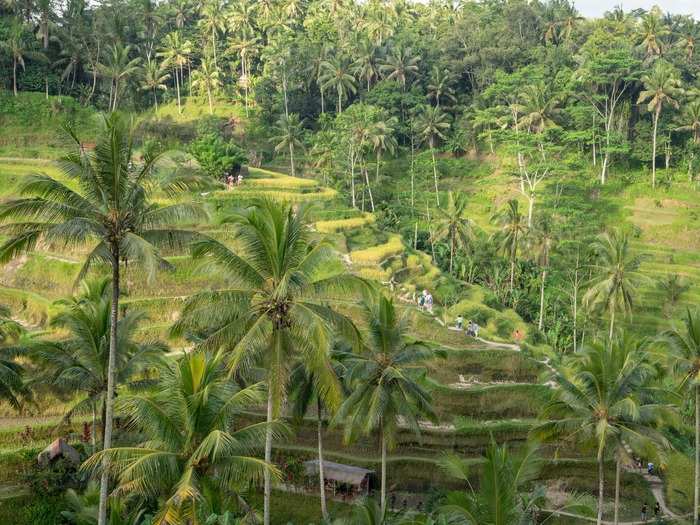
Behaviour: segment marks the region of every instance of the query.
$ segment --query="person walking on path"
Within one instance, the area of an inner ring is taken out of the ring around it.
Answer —
[[[641,511],[641,520],[644,522],[648,521],[647,520],[648,506],[645,502],[642,506]]]

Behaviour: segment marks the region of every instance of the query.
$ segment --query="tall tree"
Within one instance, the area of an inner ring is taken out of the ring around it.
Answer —
[[[351,73],[351,66],[347,60],[337,57],[321,62],[321,68],[323,71],[319,78],[322,90],[331,89],[336,90],[337,96],[337,112],[342,113],[342,102],[344,98],[347,98],[349,93],[355,93],[357,89],[356,86],[356,81],[354,77]]]
[[[218,513],[225,510],[217,506],[234,496],[233,502],[251,511],[239,495],[251,483],[259,482],[265,473],[277,476],[279,472],[268,462],[255,457],[266,432],[274,428],[265,423],[242,426],[239,417],[242,411],[248,410],[264,400],[264,391],[260,383],[240,389],[229,374],[222,355],[212,356],[197,350],[159,369],[160,380],[154,393],[142,394],[128,394],[119,404],[131,426],[139,430],[144,440],[136,446],[109,448],[89,458],[85,464],[88,469],[111,473],[116,480],[118,493],[161,501],[161,505],[155,517],[154,523],[200,523],[209,516],[202,516],[202,510],[208,508]]]
[[[679,104],[677,98],[682,92],[681,83],[676,73],[671,65],[664,61],[660,61],[655,64],[654,68],[649,74],[645,75],[641,79],[644,85],[644,90],[640,92],[637,103],[647,103],[648,111],[653,114],[652,160],[652,188],[655,188],[656,182],[656,159],[658,124],[661,113],[664,106],[670,106],[678,108]]]
[[[583,302],[586,307],[594,309],[601,308],[606,311],[610,317],[609,332],[609,339],[613,338],[616,313],[621,310],[624,314],[631,314],[636,298],[636,284],[640,277],[638,270],[641,263],[641,256],[633,254],[628,235],[618,230],[613,230],[599,235],[592,245],[596,258],[590,268],[593,275],[588,289],[583,298]]]
[[[4,50],[9,56],[12,63],[12,68],[13,90],[14,96],[18,96],[17,77],[17,72],[18,66],[25,70],[25,59],[39,56],[36,52],[32,51],[26,39],[24,28],[20,24],[16,24],[10,27],[8,40],[0,41],[0,49]]]
[[[512,198],[503,209],[494,215],[492,220],[500,229],[494,234],[494,238],[497,242],[501,251],[506,254],[510,263],[510,291],[513,292],[514,286],[515,269],[517,260],[518,251],[528,231],[525,219],[520,210],[518,201]]]
[[[18,191],[23,198],[12,199],[0,205],[0,223],[5,223],[10,237],[0,247],[0,264],[22,253],[34,250],[40,241],[49,247],[87,245],[90,249],[79,275],[80,280],[95,263],[106,263],[111,267],[112,287],[104,444],[105,449],[111,447],[117,347],[117,335],[122,264],[127,260],[132,264],[141,264],[147,276],[153,276],[157,269],[170,266],[159,254],[159,247],[181,248],[192,239],[193,234],[170,226],[178,221],[206,217],[202,211],[185,201],[161,206],[151,200],[158,190],[173,195],[192,187],[182,176],[162,176],[156,169],[162,156],[146,150],[141,161],[135,159],[133,130],[128,123],[116,114],[104,118],[94,151],[85,150],[75,132],[69,131],[75,151],[66,156],[61,165],[61,173],[70,184],[40,173],[26,178]],[[101,480],[99,525],[106,525],[108,478],[106,469]]]
[[[351,392],[337,413],[336,420],[344,424],[346,440],[351,441],[361,434],[368,435],[378,431],[381,447],[381,483],[380,506],[382,516],[386,511],[387,475],[387,448],[394,446],[397,433],[401,425],[407,425],[416,431],[420,430],[420,418],[427,418],[434,422],[436,417],[431,405],[432,400],[423,383],[423,366],[426,360],[434,356],[434,352],[421,343],[408,341],[408,318],[397,311],[392,300],[379,293],[374,300],[365,304],[365,315],[368,325],[365,350],[348,361],[348,380]]]
[[[142,78],[141,89],[144,91],[151,91],[153,95],[154,106],[157,113],[158,109],[158,98],[157,91],[160,90],[164,91],[168,89],[165,83],[170,77],[170,75],[164,71],[163,67],[155,62],[155,60],[151,60],[144,63],[142,70]]]
[[[437,167],[435,153],[435,149],[440,140],[444,140],[446,138],[444,133],[450,128],[449,118],[447,114],[438,107],[424,106],[422,110],[416,118],[415,126],[419,136],[430,147],[433,170],[435,195],[437,206],[440,207]]]
[[[628,337],[619,337],[612,340],[594,344],[573,355],[553,372],[552,380],[556,386],[553,399],[544,409],[542,415],[548,421],[535,428],[534,435],[546,439],[562,439],[581,445],[592,445],[596,451],[596,458],[598,466],[598,503],[597,524],[601,525],[604,505],[604,463],[608,453],[614,453],[616,462],[615,523],[618,517],[620,472],[622,463],[626,458],[628,448],[638,451],[649,447],[653,443],[668,447],[668,441],[655,427],[670,417],[669,407],[656,401],[659,391],[653,392],[652,381],[657,372],[650,363],[643,344]]]
[[[397,140],[394,135],[397,122],[395,118],[391,118],[380,120],[376,122],[370,127],[368,139],[371,144],[376,156],[376,168],[375,181],[379,183],[379,176],[382,157],[386,152],[393,154],[398,146]]]
[[[12,318],[10,309],[4,305],[0,305],[0,399],[6,402],[16,410],[20,409],[22,405],[22,398],[29,393],[23,378],[24,369],[19,359],[23,353],[21,345],[17,344],[24,331],[22,325]]]
[[[420,56],[414,55],[411,48],[398,45],[393,47],[385,59],[385,62],[380,66],[380,70],[387,79],[397,81],[404,92],[406,90],[406,86],[413,76],[417,74],[419,69]]]
[[[193,91],[206,94],[209,110],[209,114],[213,116],[213,98],[221,88],[221,75],[219,69],[208,59],[204,59],[198,69],[192,73],[191,80],[192,78],[191,86]]]
[[[211,48],[213,59],[213,64],[214,68],[218,68],[217,55],[217,37],[219,33],[226,31],[226,19],[224,11],[224,2],[221,0],[207,0],[200,5],[200,13],[201,17],[198,24],[208,40]]]
[[[538,329],[542,331],[544,323],[545,291],[545,283],[550,263],[551,253],[557,239],[553,226],[553,221],[551,217],[546,215],[541,217],[529,231],[529,238],[537,263],[541,269],[540,298],[540,305],[538,321]]]
[[[183,67],[187,62],[188,56],[191,52],[191,43],[187,40],[183,40],[180,32],[175,31],[170,33],[165,36],[161,50],[156,54],[164,60],[162,67],[171,67],[174,74],[178,107],[178,112],[182,112],[180,91],[181,87],[184,82],[183,71]]]
[[[297,114],[294,113],[287,115],[281,115],[277,122],[275,130],[277,134],[273,139],[275,143],[275,152],[278,153],[285,150],[289,150],[291,175],[296,177],[295,162],[295,150],[303,149],[304,145],[303,140],[303,123]]]
[[[427,98],[435,102],[436,107],[440,107],[442,101],[444,100],[448,102],[455,103],[457,100],[455,96],[455,91],[452,86],[454,82],[454,77],[451,72],[447,69],[442,70],[436,66],[434,66],[430,78],[430,82],[427,87]]]
[[[700,523],[700,377],[700,312],[688,309],[683,320],[683,327],[676,327],[662,334],[662,339],[672,351],[663,355],[670,363],[674,374],[680,378],[682,386],[686,388],[690,395],[694,397],[695,412],[694,416],[695,436],[693,520],[695,525]]]
[[[98,70],[103,77],[109,79],[110,83],[109,111],[116,111],[119,98],[120,88],[127,79],[138,71],[138,67],[141,61],[140,57],[130,58],[132,45],[124,46],[118,43],[110,47],[106,56],[106,60],[102,63],[98,63]]]
[[[435,228],[433,235],[435,241],[448,240],[450,254],[449,273],[453,274],[453,264],[454,258],[457,248],[461,248],[465,251],[469,249],[469,245],[474,236],[475,223],[467,217],[467,209],[468,203],[466,195],[462,193],[455,194],[450,190],[447,197],[447,203],[445,208],[437,208],[434,220]]]
[[[300,360],[315,375],[323,393],[323,401],[326,407],[338,407],[340,400],[340,387],[329,360],[329,353],[334,333],[356,339],[356,330],[351,320],[335,311],[324,302],[325,298],[357,289],[359,281],[346,273],[330,243],[313,237],[307,218],[307,209],[260,200],[254,206],[228,219],[234,226],[234,237],[239,248],[235,253],[225,245],[212,239],[203,239],[192,245],[195,258],[205,258],[229,278],[233,288],[196,293],[185,305],[181,318],[173,328],[174,335],[192,331],[204,334],[202,348],[226,352],[230,369],[244,374],[254,362],[261,364],[267,373],[267,423],[272,423],[280,414],[288,385],[290,367]],[[271,475],[267,471],[264,484],[264,525],[270,524]],[[271,426],[265,436],[265,462],[271,463],[273,434]]]

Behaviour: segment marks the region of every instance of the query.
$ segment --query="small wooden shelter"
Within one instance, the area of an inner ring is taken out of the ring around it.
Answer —
[[[67,443],[61,438],[59,438],[54,441],[41,452],[39,454],[37,459],[40,466],[45,467],[58,458],[64,458],[76,466],[80,465],[81,461],[79,452]]]
[[[328,461],[323,461],[324,473],[324,477],[327,487],[333,490],[333,495],[340,489],[352,496],[365,495],[369,494],[371,479],[374,474],[374,471],[354,466],[336,463]],[[311,460],[304,462],[305,474],[309,480],[314,480],[318,481],[319,471],[319,460]]]

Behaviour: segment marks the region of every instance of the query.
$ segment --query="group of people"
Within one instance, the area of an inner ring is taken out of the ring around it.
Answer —
[[[242,185],[243,179],[243,175],[239,173],[236,178],[233,174],[229,174],[226,178],[227,191],[228,190],[232,190],[234,186],[234,184],[238,186]]]
[[[466,327],[466,332],[468,336],[474,337],[478,337],[479,325],[471,320],[469,320]],[[459,314],[456,320],[456,327],[459,331],[464,329],[464,320],[463,315]]]
[[[434,301],[431,293],[424,289],[421,294],[418,300],[418,304],[421,309],[428,312],[428,313],[433,314],[433,305]]]
[[[649,508],[647,503],[643,503],[641,510],[641,520],[645,523],[648,519],[648,512]],[[654,507],[654,517],[657,519],[661,518],[661,507],[659,502],[657,500]]]

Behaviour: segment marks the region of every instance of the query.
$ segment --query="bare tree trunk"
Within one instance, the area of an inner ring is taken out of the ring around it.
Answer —
[[[654,119],[652,147],[652,189],[655,189],[656,177],[656,162],[657,140],[657,134],[659,115],[660,117],[661,106],[658,106],[655,112]]]
[[[103,451],[111,448],[113,425],[113,398],[115,387],[115,367],[117,347],[117,338],[120,286],[120,255],[119,246],[114,246],[112,250],[112,300],[110,316],[110,338],[107,373],[107,388],[105,404],[106,408],[106,415],[104,423],[104,434]],[[98,525],[107,525],[107,511],[109,480],[109,462],[106,455],[102,462],[102,470],[100,484],[100,492],[98,514]]]
[[[531,191],[528,197],[528,228],[532,228],[532,219],[533,215],[535,198],[534,197]]]
[[[293,141],[290,141],[289,146],[290,158],[291,174],[293,177],[296,176],[295,171],[294,150],[294,146]]]
[[[317,398],[317,432],[318,448],[319,470],[320,496],[322,517],[327,520],[328,515],[326,502],[325,487],[325,482],[323,458],[323,432],[322,409],[320,398]]]
[[[268,378],[267,422],[268,426],[266,430],[265,445],[265,461],[267,465],[271,464],[272,456],[272,429],[271,425],[273,420],[273,395],[272,386]],[[268,468],[266,468],[264,474],[264,525],[270,525],[270,521],[271,517],[270,512],[271,488],[271,474]]]
[[[386,460],[387,452],[386,450],[387,446],[383,428],[382,427],[381,434],[381,488],[380,501],[381,515],[384,516],[386,511]]]
[[[693,524],[698,525],[700,521],[698,517],[698,512],[700,508],[700,385],[695,385],[695,461],[694,484],[694,505],[693,509],[694,513],[693,518]]]
[[[620,484],[621,466],[621,462],[620,458],[616,458],[616,467],[615,490],[614,515],[614,525],[618,525],[619,521],[619,513],[620,491]]]
[[[440,206],[439,194],[438,185],[438,178],[437,174],[435,154],[434,147],[431,146],[431,153],[433,169],[434,179],[435,190],[436,200],[437,206]]]
[[[92,452],[94,455],[97,451],[97,440],[96,436],[97,432],[97,420],[96,405],[94,400],[92,403],[92,417],[91,438]]]
[[[13,88],[14,96],[16,97],[18,96],[17,83],[17,62],[16,58],[13,58]]]
[[[609,328],[609,340],[612,341],[613,336],[614,332],[615,314],[615,309],[614,307],[611,311],[610,325]]]
[[[209,111],[210,115],[213,115],[213,108],[212,97],[211,88],[208,84],[207,89],[208,99]]]
[[[367,167],[363,164],[363,171],[365,176],[365,180],[367,187],[369,197],[370,201],[371,211],[374,212],[375,210],[374,202],[369,179]]]
[[[540,301],[540,309],[539,314],[538,329],[542,331],[543,327],[544,310],[545,282],[547,273],[547,269],[543,269],[542,274],[541,280]]]
[[[354,173],[355,163],[355,159],[353,150],[351,145],[350,155],[351,177],[351,191],[352,207],[357,209],[356,201],[355,188]]]
[[[602,523],[603,510],[604,496],[604,464],[603,459],[601,456],[598,460],[598,503],[596,525],[601,525]]]
[[[180,84],[178,76],[178,72],[177,67],[174,68],[176,87],[177,98],[178,108],[178,113],[181,114],[182,112],[181,106],[180,89]]]

